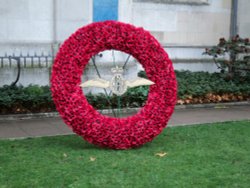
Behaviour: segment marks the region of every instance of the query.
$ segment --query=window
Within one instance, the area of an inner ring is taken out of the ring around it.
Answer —
[[[93,22],[103,21],[108,20],[118,20],[118,0],[93,0]]]

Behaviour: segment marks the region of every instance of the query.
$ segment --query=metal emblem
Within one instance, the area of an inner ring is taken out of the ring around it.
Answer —
[[[112,92],[118,96],[120,96],[124,94],[127,90],[129,88],[131,88],[144,85],[152,85],[155,83],[147,79],[141,78],[138,77],[138,78],[132,81],[125,80],[122,74],[124,69],[117,67],[111,69],[111,72],[114,74],[110,82],[103,79],[99,78],[93,80],[89,80],[79,85],[82,87],[97,87],[107,89],[105,88],[110,88]]]
[[[118,95],[119,96],[120,96],[126,92],[127,91],[127,87],[126,82],[122,75],[123,71],[124,70],[118,67],[115,68],[113,68],[112,67],[111,72],[114,74],[111,80],[110,84],[110,88],[114,94]]]

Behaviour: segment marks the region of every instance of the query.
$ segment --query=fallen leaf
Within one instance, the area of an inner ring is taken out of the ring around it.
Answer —
[[[67,155],[65,152],[63,155],[66,159]]]
[[[92,161],[92,162],[96,160],[96,157],[90,157],[90,161]]]
[[[160,153],[156,153],[155,155],[161,157],[163,157],[168,154],[165,152],[158,152]]]
[[[227,106],[223,105],[217,105],[213,107],[216,109],[224,109],[229,108]]]
[[[184,101],[180,99],[180,100],[177,101],[177,104],[183,105],[184,103]]]

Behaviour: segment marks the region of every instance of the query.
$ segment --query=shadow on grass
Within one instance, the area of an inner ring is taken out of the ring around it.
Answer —
[[[54,147],[63,149],[64,148],[67,150],[91,150],[110,151],[129,151],[134,150],[135,152],[144,149],[153,147],[154,149],[162,147],[165,144],[159,142],[158,139],[160,139],[158,135],[153,141],[152,141],[138,147],[124,150],[125,149],[113,149],[101,147],[87,142],[82,137],[75,135],[64,135],[62,136],[45,137],[37,138],[29,138],[25,139],[26,141],[39,140],[40,140],[39,144],[40,150],[45,149],[49,147]],[[166,132],[165,134],[160,136],[166,136]]]
[[[29,138],[22,140],[25,142],[29,142],[33,140],[35,141],[39,141],[39,147],[41,150],[44,149],[51,148],[51,147],[60,149],[64,148],[68,150],[88,150],[99,149],[103,149],[99,147],[89,143],[83,139],[79,136],[75,135],[62,135],[64,136],[59,136],[35,138]]]

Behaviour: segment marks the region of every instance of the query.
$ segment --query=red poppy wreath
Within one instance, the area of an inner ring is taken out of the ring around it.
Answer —
[[[152,140],[165,128],[170,117],[173,112],[176,100],[177,85],[172,63],[167,54],[155,38],[147,31],[129,24],[113,21],[106,21],[91,24],[81,28],[69,37],[62,45],[55,59],[52,72],[51,85],[52,96],[57,109],[65,123],[72,128],[75,133],[81,136],[87,141],[102,147],[106,147],[116,149],[127,149],[140,146]],[[118,50],[129,54],[136,58],[144,68],[149,80],[155,83],[150,86],[148,97],[146,103],[136,115],[123,118],[119,118],[109,117],[101,114],[92,107],[88,102],[80,86],[84,69],[91,57],[102,51],[111,49]]]

